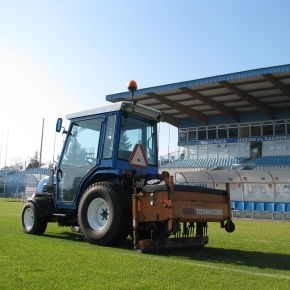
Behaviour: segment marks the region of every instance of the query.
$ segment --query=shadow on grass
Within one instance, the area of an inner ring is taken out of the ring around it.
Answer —
[[[88,243],[88,242],[81,234],[77,233],[69,232],[62,232],[58,234],[51,233],[47,232],[43,234],[43,237],[48,238],[60,239],[83,243],[83,242]],[[132,249],[133,251],[133,244],[132,240],[128,239],[127,239],[123,241],[117,246],[113,246],[114,248],[125,249]]]
[[[178,257],[187,258],[188,260],[215,263],[222,263],[235,266],[246,266],[255,267],[263,269],[290,270],[290,255],[284,254],[267,253],[263,252],[230,249],[207,247],[202,248],[197,248],[175,249],[177,250],[170,249],[151,252],[147,254],[166,257]],[[82,235],[70,232],[63,232],[59,234],[48,233],[42,235],[45,237],[68,240],[81,243],[87,242]],[[113,248],[128,250],[133,250],[133,245],[132,240],[128,239]]]
[[[48,238],[46,237],[58,239],[68,240],[76,242],[86,242],[86,241],[82,235],[70,232],[63,232],[59,234],[55,234],[47,232],[48,233],[43,234],[43,237]]]
[[[206,262],[217,263],[222,263],[235,266],[244,266],[257,267],[263,269],[270,268],[268,269],[285,270],[290,270],[290,255],[284,254],[267,253],[263,252],[238,250],[219,248],[206,247],[199,249],[183,249],[175,250],[161,251],[153,253],[154,255],[172,257],[182,257],[186,258],[190,260]]]
[[[24,204],[22,199],[8,199],[4,201],[7,202],[14,202],[23,203]]]

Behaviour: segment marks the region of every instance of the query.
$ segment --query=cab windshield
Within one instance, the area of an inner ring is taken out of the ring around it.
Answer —
[[[58,200],[63,201],[73,201],[79,184],[82,179],[97,163],[100,134],[102,125],[102,118],[96,118],[94,119],[85,120],[74,122],[72,123],[71,128],[68,134],[65,147],[62,158],[59,164],[59,169],[62,173],[62,177],[58,185]]]
[[[148,120],[142,120],[128,116],[123,115],[121,121],[121,127],[119,144],[118,153],[118,159],[129,161],[128,160],[136,144],[140,144],[143,148],[149,165],[157,165],[157,155],[156,132],[156,123]]]

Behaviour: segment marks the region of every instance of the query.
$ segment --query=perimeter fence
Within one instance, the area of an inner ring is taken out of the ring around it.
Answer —
[[[32,195],[36,191],[39,180],[45,176],[49,175],[50,168],[32,168],[23,171],[7,170],[4,169],[0,170],[0,197],[19,198],[26,198]]]

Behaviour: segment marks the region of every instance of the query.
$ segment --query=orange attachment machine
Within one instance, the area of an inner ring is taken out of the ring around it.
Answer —
[[[208,243],[207,226],[207,222],[220,222],[221,226],[228,232],[234,232],[235,226],[231,219],[231,209],[228,190],[219,190],[187,185],[174,185],[172,176],[165,172],[155,184],[147,184],[143,187],[138,189],[135,185],[135,191],[133,195],[133,226],[134,248],[141,251],[151,251],[157,249],[168,248],[191,247],[201,247]]]

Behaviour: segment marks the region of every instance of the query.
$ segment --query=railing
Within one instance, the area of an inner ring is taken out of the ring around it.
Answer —
[[[185,156],[182,150],[177,151],[173,152],[170,153],[159,157],[159,165],[162,166],[172,163],[178,160],[181,160],[185,158]]]

